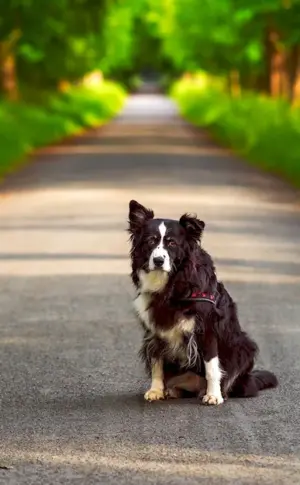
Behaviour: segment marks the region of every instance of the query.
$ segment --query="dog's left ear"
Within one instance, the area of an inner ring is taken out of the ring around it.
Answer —
[[[140,230],[147,220],[153,219],[155,213],[151,210],[146,208],[134,200],[131,200],[129,204],[129,231],[130,233],[134,233],[136,231]]]
[[[205,227],[205,223],[197,218],[198,217],[194,216],[188,214],[184,214],[180,219],[179,222],[184,229],[185,229],[189,239],[195,241],[200,241],[203,231]]]

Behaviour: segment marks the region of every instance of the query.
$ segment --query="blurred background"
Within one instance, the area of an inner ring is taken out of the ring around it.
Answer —
[[[299,368],[300,259],[299,193],[290,186],[300,187],[300,0],[0,0],[0,437],[0,484],[147,484],[182,485],[299,484]],[[127,226],[129,202],[132,198],[153,209],[157,217],[179,218],[185,212],[196,213],[206,224],[202,245],[213,257],[218,275],[237,302],[242,326],[260,344],[259,367],[273,370],[279,378],[280,389],[263,393],[255,400],[233,400],[216,409],[208,409],[194,401],[147,404],[142,397],[149,384],[138,356],[142,336],[132,308],[133,288],[131,284]]]
[[[0,175],[4,175],[20,164],[22,157],[34,148],[57,140],[66,135],[76,133],[82,127],[97,125],[112,117],[122,108],[126,92],[163,91],[172,95],[178,102],[183,115],[196,124],[209,127],[222,142],[234,147],[255,163],[288,177],[294,183],[300,184],[299,144],[300,116],[297,108],[300,92],[300,0],[265,0],[259,3],[248,0],[202,0],[200,9],[199,0],[53,0],[46,2],[39,0],[7,0],[0,3],[0,128],[1,146]],[[293,153],[286,153],[286,143]]]

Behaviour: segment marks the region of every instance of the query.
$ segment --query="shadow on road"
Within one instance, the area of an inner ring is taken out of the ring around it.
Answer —
[[[232,191],[245,188],[256,193],[262,201],[287,202],[299,202],[299,194],[276,178],[265,174],[233,157],[231,153],[215,144],[206,132],[198,130],[182,122],[179,126],[165,123],[161,126],[156,124],[139,125],[134,113],[133,118],[135,124],[131,125],[125,114],[126,124],[118,123],[90,131],[86,134],[41,150],[39,155],[31,158],[31,163],[20,172],[9,177],[1,187],[2,194],[18,191],[48,190],[62,187],[66,189],[84,189],[88,190],[109,188],[120,189],[129,188],[133,185],[145,189],[171,190],[178,185],[184,186],[192,191],[212,190],[212,198],[218,189],[227,189],[230,185]],[[239,195],[236,193],[237,204]]]

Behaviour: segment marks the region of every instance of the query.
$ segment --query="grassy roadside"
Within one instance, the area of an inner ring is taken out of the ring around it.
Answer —
[[[0,100],[0,180],[6,174],[14,170],[23,163],[26,156],[31,153],[34,149],[50,143],[56,142],[69,135],[75,134],[81,129],[100,125],[110,119],[119,112],[123,105],[126,94],[121,87],[111,82],[105,81],[97,87],[74,87],[64,93],[45,94],[37,103],[11,103]]]
[[[182,116],[195,125],[208,128],[221,143],[234,149],[251,163],[265,170],[281,176],[297,187],[300,187],[300,109],[290,107],[288,103],[282,100],[274,99],[252,93],[246,93],[239,97],[231,97],[217,85],[213,85],[200,79],[186,79],[176,82],[171,89],[171,97],[177,102]]]

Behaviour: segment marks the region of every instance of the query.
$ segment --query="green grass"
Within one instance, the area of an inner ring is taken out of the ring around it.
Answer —
[[[206,83],[196,82],[192,80],[181,80],[174,84],[171,91],[171,96],[177,101],[182,116],[197,126],[205,127],[213,133],[216,139],[225,145],[231,147],[253,164],[265,170],[276,174],[286,179],[294,185],[300,188],[300,109],[291,108],[288,103],[282,100],[277,100],[253,93],[246,93],[239,97],[232,98],[218,86],[211,87]]]
[[[39,104],[17,103],[11,103],[0,100],[0,178],[18,167],[34,149],[60,140],[67,136],[78,133],[81,129],[100,125],[115,116],[122,107],[125,99],[125,92],[121,87],[111,82],[105,81],[98,88],[77,87],[71,88],[68,92],[59,94],[55,93],[42,96],[43,101],[39,100]]]

